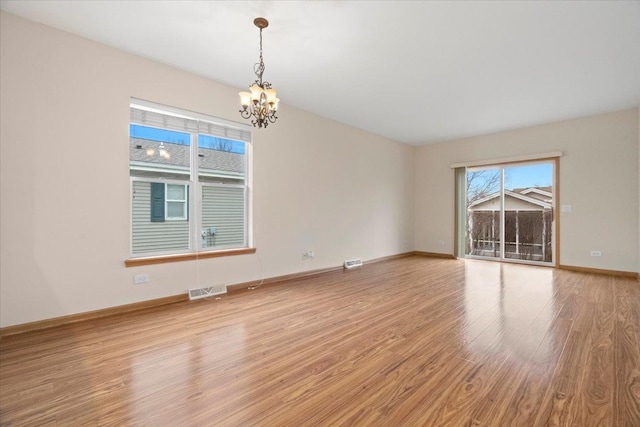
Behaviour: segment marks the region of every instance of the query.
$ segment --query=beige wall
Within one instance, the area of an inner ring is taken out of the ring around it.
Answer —
[[[416,156],[415,216],[416,250],[431,252],[453,253],[454,231],[454,176],[450,165],[455,163],[514,157],[562,150],[564,155],[560,160],[560,204],[572,206],[572,213],[560,213],[560,263],[566,265],[637,272],[640,266],[638,237],[639,227],[639,152],[638,108],[617,112],[531,127],[517,130],[421,147]],[[590,250],[601,250],[603,254],[602,258],[590,257]],[[438,245],[440,239],[445,245]]]
[[[0,323],[2,327],[177,294],[190,288],[222,283],[229,284],[338,265],[344,260],[358,257],[366,260],[413,250],[413,223],[414,148],[282,104],[279,121],[267,130],[254,131],[253,188],[254,242],[260,256],[250,255],[132,268],[123,267],[130,250],[129,150],[128,132],[130,96],[232,120],[239,121],[237,89],[3,13],[1,19],[0,118],[1,192]],[[149,273],[150,284],[133,285],[134,274]],[[301,261],[301,251],[313,249],[316,259]],[[247,83],[251,78],[251,64],[247,64]]]

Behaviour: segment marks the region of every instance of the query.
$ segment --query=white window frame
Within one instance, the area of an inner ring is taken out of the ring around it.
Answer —
[[[251,204],[250,196],[251,192],[252,167],[252,140],[244,141],[233,138],[228,139],[244,143],[245,147],[244,160],[244,184],[229,184],[202,182],[199,179],[199,157],[198,134],[209,135],[205,132],[187,132],[191,134],[190,151],[190,173],[189,180],[180,181],[172,178],[154,177],[130,176],[130,204],[129,208],[130,218],[130,258],[137,258],[169,255],[174,254],[184,254],[185,250],[177,251],[157,251],[133,254],[133,212],[132,207],[133,181],[156,182],[165,183],[165,221],[182,221],[187,220],[189,224],[189,248],[187,253],[212,252],[223,250],[249,248],[252,243]],[[217,186],[244,187],[244,201],[243,220],[244,236],[242,245],[226,245],[209,248],[204,248],[201,243],[201,210],[202,186]],[[247,125],[166,106],[131,98],[130,108],[142,108],[168,115],[187,118],[199,121],[214,123],[236,129],[240,129],[251,134],[251,128]],[[188,196],[185,202],[185,216],[182,218],[168,217],[168,190],[167,185],[183,185],[188,187],[185,191],[185,197],[188,190]],[[157,127],[148,125],[143,126]]]

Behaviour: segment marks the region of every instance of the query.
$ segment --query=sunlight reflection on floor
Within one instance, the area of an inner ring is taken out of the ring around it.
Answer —
[[[534,355],[543,357],[548,350],[548,341],[543,339],[555,317],[557,308],[552,305],[553,285],[553,270],[549,268],[483,261],[467,260],[465,268],[466,279],[465,284],[465,316],[464,333],[467,350],[476,355],[510,351],[520,359],[529,360],[533,359]]]

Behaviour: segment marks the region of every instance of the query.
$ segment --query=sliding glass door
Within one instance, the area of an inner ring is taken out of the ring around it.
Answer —
[[[460,194],[458,198],[464,206],[465,215],[458,214],[458,234],[463,237],[464,257],[514,261],[536,264],[553,264],[555,259],[554,208],[555,204],[554,191],[555,161],[486,166],[466,169],[463,175],[459,173],[461,184],[464,177],[464,185],[458,186]]]

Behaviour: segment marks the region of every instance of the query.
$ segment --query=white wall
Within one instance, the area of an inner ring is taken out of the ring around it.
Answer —
[[[338,265],[345,259],[359,257],[366,260],[413,250],[413,224],[414,148],[282,104],[279,121],[265,130],[254,131],[253,190],[254,241],[264,269],[262,273],[257,254],[132,268],[123,267],[130,248],[129,151],[128,132],[130,96],[228,119],[239,121],[237,88],[230,87],[7,14],[2,12],[0,26],[1,131],[0,136],[1,176],[0,327],[8,326],[183,293],[187,288],[223,283],[230,284]],[[133,286],[134,274],[149,273],[151,283]],[[301,251],[314,249],[315,260],[301,261]]]
[[[450,164],[462,162],[505,158],[563,150],[564,155],[560,160],[560,204],[571,204],[573,213],[560,215],[560,264],[566,265],[635,272],[640,270],[640,259],[638,239],[639,227],[639,148],[638,108],[629,110],[531,127],[517,130],[421,147],[417,150],[416,161],[415,214],[416,250],[431,252],[453,253],[454,235],[454,176]],[[604,252],[601,258],[590,257],[590,249]],[[445,241],[445,246],[438,246],[438,240]]]

